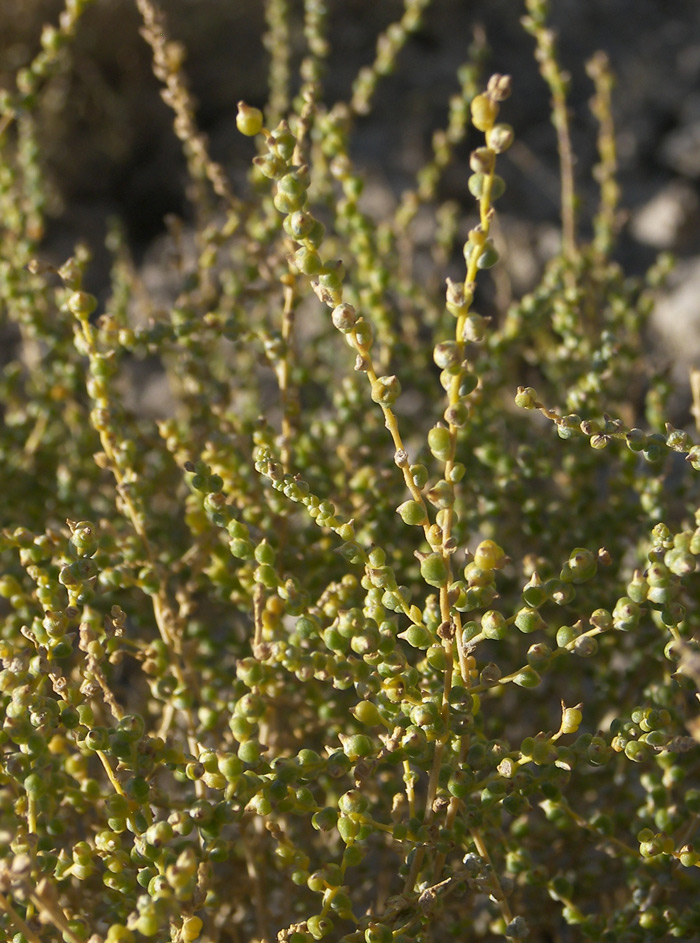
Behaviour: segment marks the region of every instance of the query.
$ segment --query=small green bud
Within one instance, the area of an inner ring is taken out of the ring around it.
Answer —
[[[218,758],[218,767],[219,771],[225,778],[229,782],[235,783],[244,771],[244,764],[240,758],[234,754],[230,753]]]
[[[505,637],[507,630],[507,622],[504,616],[499,612],[495,610],[488,610],[481,616],[481,630],[486,638],[500,640]]]
[[[638,570],[636,570],[631,581],[627,585],[627,595],[636,603],[641,604],[646,600],[649,589],[649,585],[647,581]]]
[[[348,736],[342,734],[338,735],[342,745],[343,751],[351,762],[356,762],[360,759],[371,755],[374,749],[371,738],[363,734],[359,734]]]
[[[42,796],[46,792],[47,784],[45,778],[37,773],[30,773],[24,780],[23,785],[27,793],[31,798],[36,799]]]
[[[294,239],[299,240],[306,238],[312,230],[315,222],[314,217],[307,212],[301,211],[297,211],[285,219],[283,223],[286,232]]]
[[[361,791],[357,789],[351,789],[339,797],[338,804],[339,811],[343,814],[348,815],[359,815],[363,814],[368,810],[370,803],[369,798]],[[339,886],[342,880],[341,874],[338,873],[333,882],[335,886]]]
[[[376,704],[371,701],[363,700],[358,703],[351,711],[358,721],[365,726],[383,726],[383,720]]]
[[[472,373],[463,373],[461,377],[461,381],[458,392],[460,397],[466,397],[476,389],[480,380],[477,375]]]
[[[638,428],[632,428],[626,435],[626,442],[631,451],[641,452],[646,446],[648,437],[644,431]]]
[[[689,845],[682,847],[679,857],[680,863],[685,867],[696,867],[700,861],[700,854]]]
[[[446,585],[448,574],[448,570],[447,565],[441,553],[431,553],[422,560],[420,568],[422,578],[430,585],[438,587]]]
[[[581,633],[579,628],[576,626],[570,626],[564,625],[557,630],[556,637],[556,642],[559,648],[565,648],[577,639]]]
[[[437,703],[433,700],[426,700],[417,705],[412,706],[409,714],[412,724],[420,728],[430,728],[440,721],[440,709]]]
[[[330,831],[336,827],[338,820],[338,812],[336,808],[330,807],[325,807],[312,815],[312,825],[314,829],[321,831]]]
[[[664,562],[671,572],[678,576],[685,576],[694,572],[696,567],[696,561],[693,554],[685,550],[673,548],[665,553]]]
[[[145,836],[147,843],[155,847],[161,847],[172,839],[174,835],[174,830],[171,824],[166,821],[161,820],[148,828]]]
[[[469,412],[465,404],[461,402],[450,404],[446,409],[443,417],[446,424],[460,428],[464,428],[468,421],[469,417]]]
[[[430,645],[434,643],[435,639],[432,633],[422,625],[413,624],[397,637],[405,639],[413,648],[424,650],[428,649]]]
[[[361,564],[365,562],[366,556],[362,548],[354,541],[346,541],[338,549],[338,551],[344,559],[353,564]]]
[[[279,584],[279,580],[274,567],[268,564],[261,564],[256,569],[254,573],[254,580],[268,589],[276,589]]]
[[[382,406],[387,407],[392,406],[398,398],[401,392],[401,387],[398,378],[394,375],[389,376],[379,376],[373,383],[371,389],[371,397],[374,402]]]
[[[428,520],[426,509],[422,502],[412,500],[408,500],[403,503],[396,509],[405,524],[415,526],[420,526],[426,524]]]
[[[448,473],[448,482],[452,484],[460,482],[466,473],[466,466],[460,462],[455,462],[454,464]]]
[[[319,283],[322,287],[331,291],[337,291],[341,289],[345,273],[345,268],[341,260],[336,260],[325,263],[319,276]]]
[[[469,177],[468,186],[470,193],[479,201],[483,196],[485,183],[488,178],[486,174],[482,173],[476,173]]]
[[[370,323],[360,318],[356,323],[353,332],[354,341],[360,349],[368,350],[371,348],[373,340],[373,331]]]
[[[539,671],[548,667],[551,661],[552,651],[549,645],[545,641],[532,644],[528,649],[526,657],[529,665]]]
[[[666,442],[667,447],[675,451],[683,452],[687,452],[690,446],[690,437],[685,431],[674,428],[667,424],[666,429],[667,433]]]
[[[276,557],[276,551],[266,539],[263,539],[256,547],[254,553],[255,560],[260,564],[273,565]]]
[[[259,759],[261,751],[260,744],[253,740],[249,740],[240,744],[237,753],[238,757],[242,762],[253,766]]]
[[[488,94],[483,93],[478,95],[472,100],[470,108],[471,112],[472,123],[476,129],[485,132],[492,128],[498,114],[499,106]]]
[[[471,152],[469,160],[470,169],[475,173],[488,174],[492,171],[495,164],[495,152],[489,147],[480,147]]]
[[[654,433],[649,435],[643,453],[645,460],[651,464],[655,464],[660,462],[666,457],[667,451],[666,441],[663,435]]]
[[[426,650],[426,659],[431,668],[432,668],[436,671],[444,671],[447,665],[447,655],[442,644],[434,643]]]
[[[112,924],[107,932],[106,943],[134,943],[135,937],[133,931],[121,924]]]
[[[236,119],[236,125],[239,132],[246,136],[255,136],[263,129],[263,117],[262,113],[259,109],[249,106],[243,101],[239,101]]]
[[[305,240],[312,246],[316,248],[320,247],[323,241],[325,233],[325,226],[318,220],[314,220],[313,224]]]
[[[616,604],[612,614],[613,620],[613,627],[620,631],[630,631],[638,626],[641,613],[640,606],[628,597],[621,597]]]
[[[306,190],[305,181],[299,178],[299,174],[294,173],[285,174],[278,182],[275,195],[273,201],[275,207],[280,213],[289,214],[301,210],[306,201]]]
[[[518,388],[515,398],[515,405],[524,409],[534,409],[538,407],[537,391],[531,387],[521,387]]]
[[[129,742],[135,742],[143,736],[145,729],[145,723],[143,719],[140,715],[132,714],[126,714],[118,721],[117,730],[124,735]]]
[[[561,418],[557,424],[557,432],[560,438],[565,439],[575,438],[581,434],[581,419],[579,415],[575,414],[571,414]]]
[[[410,466],[409,471],[412,480],[415,486],[419,489],[424,488],[428,480],[428,472],[426,467],[422,464],[415,464]]]
[[[369,551],[368,558],[370,565],[377,568],[385,566],[386,561],[386,555],[384,550],[380,547],[374,547]]]
[[[251,540],[235,538],[229,541],[229,548],[232,555],[241,559],[249,559],[253,558],[254,546]]]
[[[8,599],[22,594],[22,589],[15,577],[9,574],[5,574],[0,579],[0,597]],[[427,479],[427,470],[426,472],[426,481]]]
[[[282,159],[275,154],[266,154],[262,157],[254,157],[253,162],[263,176],[271,180],[278,180],[283,177],[287,169],[287,165]],[[283,224],[284,225],[290,217],[286,217]],[[295,238],[291,232],[287,234]],[[293,216],[299,215],[294,212]]]
[[[452,484],[442,478],[436,482],[428,491],[426,495],[429,502],[435,507],[442,509],[450,508],[454,503],[454,488]],[[436,520],[437,526],[441,526],[439,515]]]
[[[497,174],[493,176],[491,191],[491,200],[497,200],[504,194],[506,187],[504,179]]]
[[[48,634],[51,638],[61,638],[67,630],[68,624],[67,616],[61,611],[47,611],[42,623]]]
[[[435,346],[433,352],[433,358],[436,365],[441,369],[447,369],[459,367],[462,361],[462,356],[459,345],[454,341],[444,341]]]
[[[576,548],[572,553],[569,560],[560,573],[560,579],[565,582],[582,583],[592,578],[595,574],[597,570],[597,556],[593,552],[583,548]]]
[[[475,173],[469,178],[468,185],[470,192],[477,200],[481,200],[485,198],[489,176],[483,173]],[[505,181],[498,175],[494,175],[491,181],[490,199],[495,200],[502,196],[505,191]]]
[[[528,634],[546,628],[546,623],[536,608],[524,607],[518,611],[515,620],[515,625],[522,633]]]
[[[148,801],[150,789],[148,782],[143,777],[137,776],[133,776],[126,782],[125,791],[126,796],[136,801],[137,803],[142,804]]]
[[[522,598],[525,605],[534,608],[538,608],[546,602],[548,598],[548,593],[538,574],[534,572],[527,585],[523,587]]]
[[[97,565],[92,558],[84,557],[75,563],[62,567],[58,576],[58,581],[65,586],[76,586],[85,581],[89,580],[97,574]]]
[[[498,252],[490,239],[485,241],[477,260],[477,268],[482,269],[487,269],[493,267],[498,261],[500,257]]]
[[[287,122],[283,120],[279,124],[277,128],[271,133],[270,137],[273,147],[282,159],[289,161],[293,155],[294,150],[296,146],[296,139],[290,130]]]
[[[292,258],[295,265],[301,273],[310,276],[316,275],[322,269],[322,261],[320,256],[316,250],[302,245],[294,254]]]
[[[530,666],[526,666],[519,671],[513,678],[513,682],[519,686],[526,688],[532,688],[536,687],[541,683],[541,679],[538,673]]]
[[[589,441],[590,447],[596,450],[601,450],[607,447],[610,440],[608,436],[603,434],[595,434],[591,436]]]
[[[643,762],[649,759],[652,754],[652,749],[647,743],[639,741],[631,740],[627,742],[624,751],[627,758],[637,763]]]
[[[474,559],[464,567],[463,574],[465,579],[470,587],[483,587],[490,586],[493,582],[494,576],[493,571],[490,567],[486,568],[480,568]]]
[[[203,926],[203,922],[201,918],[197,916],[188,916],[183,919],[182,928],[180,932],[181,940],[185,943],[192,943],[199,938]]]
[[[613,616],[608,610],[602,609],[597,609],[591,614],[590,621],[591,625],[604,630],[608,630],[613,627]]]
[[[428,445],[431,452],[438,461],[446,461],[449,456],[451,445],[451,436],[449,430],[443,425],[439,424],[430,429],[428,436]]]
[[[73,521],[68,521],[68,525],[71,530],[71,545],[77,554],[82,557],[89,556],[94,553],[97,548],[97,530],[94,524],[89,521],[80,521],[78,524]]]
[[[332,322],[335,328],[344,333],[348,333],[355,325],[357,321],[357,316],[355,308],[351,304],[343,303],[334,308],[331,314]]]
[[[588,762],[594,766],[601,766],[606,764],[612,755],[612,751],[608,745],[602,737],[593,737],[588,745],[586,749],[586,757]]]
[[[506,559],[506,554],[500,546],[490,539],[487,539],[479,543],[474,553],[474,564],[479,568],[485,570],[491,570],[500,569],[505,565]]]
[[[372,920],[366,930],[364,935],[365,943],[392,943],[394,935],[390,926]]]
[[[333,928],[333,921],[326,916],[315,915],[307,919],[307,927],[308,931],[315,940],[321,940],[330,933]]]
[[[76,317],[81,320],[86,319],[93,313],[97,306],[97,299],[92,295],[83,291],[76,291],[71,294],[67,302],[70,312]]]

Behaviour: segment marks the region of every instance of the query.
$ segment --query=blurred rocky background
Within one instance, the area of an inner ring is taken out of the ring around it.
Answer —
[[[598,196],[591,176],[597,128],[587,104],[593,89],[584,63],[600,48],[608,53],[617,81],[614,99],[623,204],[628,212],[617,255],[629,273],[643,273],[659,251],[672,251],[678,258],[677,270],[655,317],[650,343],[674,366],[679,384],[687,384],[687,367],[700,365],[700,2],[689,0],[554,0],[552,14],[562,65],[571,72],[571,111],[583,234]],[[184,162],[150,65],[150,50],[139,34],[140,21],[133,0],[99,0],[86,14],[68,68],[49,84],[41,109],[42,149],[54,192],[45,250],[47,258],[64,261],[80,238],[89,241],[95,254],[88,288],[106,292],[109,260],[104,245],[107,218],[115,215],[123,221],[132,250],[148,281],[148,268],[159,267],[159,243],[167,213],[188,219]],[[513,76],[513,94],[501,113],[515,127],[517,143],[498,166],[509,187],[499,207],[511,284],[516,295],[529,289],[557,243],[559,183],[555,132],[549,120],[548,94],[533,57],[533,41],[518,24],[524,5],[513,0],[432,0],[422,29],[401,52],[398,71],[381,85],[372,114],[358,123],[353,157],[368,172],[373,201],[394,201],[430,153],[431,131],[445,124],[448,98],[458,89],[454,71],[465,59],[476,29],[484,33],[490,51],[484,74],[503,72]],[[235,181],[242,181],[251,156],[250,144],[235,131],[236,102],[242,98],[260,107],[265,104],[267,61],[261,37],[265,29],[262,0],[162,0],[172,38],[182,41],[187,51],[186,69],[198,106],[198,122],[210,139],[212,155],[226,167]],[[347,97],[357,68],[372,61],[377,34],[401,13],[397,0],[337,0],[329,3],[332,52],[325,91],[328,103]],[[37,53],[42,23],[55,23],[63,5],[55,0],[0,0],[0,86],[13,87],[13,74]],[[472,135],[445,177],[440,196],[456,199],[471,213],[474,204],[467,190],[468,154],[476,139]],[[291,37],[296,61],[304,54],[301,29]],[[303,4],[290,0],[293,11]]]

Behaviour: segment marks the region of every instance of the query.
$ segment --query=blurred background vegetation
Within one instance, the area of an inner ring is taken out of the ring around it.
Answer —
[[[695,0],[586,0],[557,0],[551,13],[563,66],[571,72],[572,127],[583,234],[598,193],[590,171],[596,160],[596,124],[587,104],[593,89],[584,64],[598,48],[607,51],[618,82],[614,100],[623,206],[629,210],[617,254],[629,274],[644,272],[659,251],[671,250],[682,260],[667,302],[660,309],[650,341],[676,363],[676,376],[685,387],[688,367],[700,360],[700,325],[694,302],[700,282],[700,7]],[[85,285],[100,296],[108,291],[109,256],[104,243],[110,216],[123,222],[133,254],[148,284],[150,269],[162,267],[162,250],[152,251],[169,213],[188,221],[185,164],[150,64],[150,49],[139,34],[140,20],[133,0],[98,0],[86,13],[69,59],[42,95],[39,120],[42,150],[52,194],[43,257],[59,264],[73,252],[76,241],[86,240],[95,255]],[[533,286],[558,241],[559,179],[555,132],[550,122],[547,91],[533,57],[533,41],[518,24],[523,5],[508,0],[433,0],[421,31],[403,49],[396,74],[383,80],[371,115],[359,122],[354,138],[354,161],[368,176],[367,203],[385,207],[395,200],[430,154],[432,131],[444,125],[449,96],[456,91],[455,71],[475,39],[486,47],[485,73],[510,73],[515,81],[507,118],[515,126],[516,144],[500,164],[509,189],[498,213],[505,269],[494,307],[501,310]],[[236,190],[243,193],[253,148],[235,132],[236,103],[240,98],[262,107],[266,99],[265,4],[260,0],[163,0],[172,38],[182,43],[200,127],[209,136],[212,155],[231,175]],[[357,68],[372,61],[377,34],[400,14],[399,0],[347,0],[329,4],[331,55],[324,96],[328,103],[347,97]],[[58,22],[61,0],[5,0],[0,6],[0,87],[14,89],[14,74],[37,53],[42,24]],[[444,178],[440,196],[456,200],[471,214],[474,202],[467,189],[469,140]],[[290,0],[290,11],[300,13],[290,35],[293,67],[303,54],[302,2]],[[689,395],[681,396],[680,413],[689,407]]]

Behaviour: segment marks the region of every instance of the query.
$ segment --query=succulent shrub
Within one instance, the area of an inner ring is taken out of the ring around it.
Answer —
[[[642,278],[628,277],[613,258],[619,220],[609,68],[602,54],[589,62],[599,134],[599,204],[585,239],[577,215],[564,77],[543,0],[527,0],[524,22],[550,95],[562,166],[562,244],[533,291],[500,311],[491,288],[501,249],[495,205],[506,189],[499,168],[514,135],[507,121],[512,78],[486,72],[484,50],[476,44],[458,74],[445,128],[434,135],[432,156],[394,208],[378,219],[363,198],[364,177],[352,154],[353,129],[429,9],[426,0],[405,0],[400,18],[377,37],[375,61],[359,71],[346,101],[328,102],[322,78],[333,67],[324,2],[306,0],[302,23],[305,51],[296,76],[289,53],[292,16],[282,0],[266,2],[270,87],[267,106],[238,105],[237,128],[251,140],[248,183],[233,186],[198,128],[178,46],[153,0],[135,0],[191,178],[194,253],[171,266],[177,289],[168,307],[149,303],[118,224],[110,227],[111,288],[100,301],[84,287],[91,252],[83,243],[58,267],[41,258],[48,193],[38,147],[40,106],[79,32],[88,0],[68,0],[57,25],[44,28],[39,54],[0,98],[1,324],[11,352],[1,373],[3,498],[0,543],[0,937],[14,943],[261,940],[387,943],[501,939],[631,941],[700,937],[699,854],[692,843],[700,816],[698,690],[700,507],[698,434],[664,422],[670,386],[644,349],[643,331],[669,263],[662,259]],[[153,420],[124,396],[130,365],[149,357],[172,391],[168,414]],[[472,207],[440,202],[440,175],[455,155],[467,158]],[[431,253],[414,238],[419,213],[433,219]]]

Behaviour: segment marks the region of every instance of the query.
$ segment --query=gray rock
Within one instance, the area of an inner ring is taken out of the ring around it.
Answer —
[[[700,255],[678,264],[672,276],[669,291],[656,307],[652,317],[651,326],[653,336],[662,352],[667,356],[672,365],[672,372],[681,385],[687,386],[689,369],[700,366],[700,279]]]
[[[666,135],[660,147],[660,156],[664,163],[674,171],[692,179],[700,178],[700,119],[693,122],[685,124]]]
[[[682,180],[674,180],[657,192],[649,201],[634,212],[630,222],[630,232],[637,241],[660,250],[677,250],[682,247],[691,230],[699,224],[699,209],[697,192],[690,184]]]

